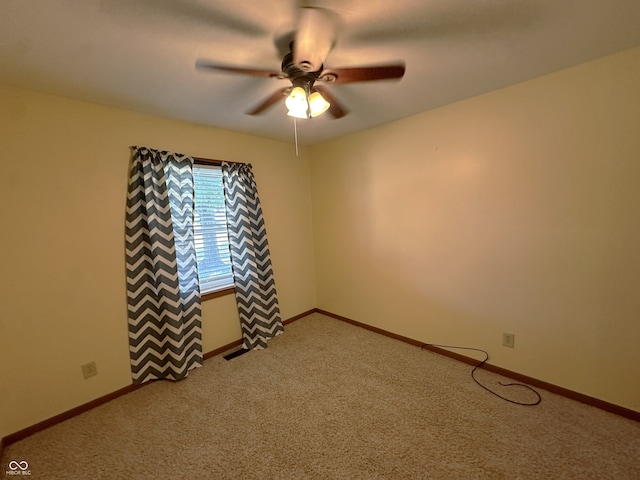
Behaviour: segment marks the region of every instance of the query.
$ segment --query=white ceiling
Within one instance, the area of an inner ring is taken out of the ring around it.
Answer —
[[[0,82],[151,114],[200,123],[284,141],[293,141],[293,122],[280,103],[258,117],[244,114],[288,81],[201,71],[194,67],[197,59],[279,71],[281,59],[276,43],[294,29],[300,5],[325,7],[337,14],[340,23],[336,44],[324,63],[329,68],[386,63],[404,59],[407,73],[402,80],[328,86],[332,93],[351,113],[337,121],[328,115],[298,122],[299,143],[312,144],[375,126],[640,45],[640,0],[118,0],[0,0]]]

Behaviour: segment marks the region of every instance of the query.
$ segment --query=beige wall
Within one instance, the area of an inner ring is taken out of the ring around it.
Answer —
[[[372,130],[318,146],[312,150],[312,186],[317,278],[318,307],[424,342],[473,346],[488,349],[493,364],[623,406],[640,412],[640,130],[640,49],[636,49],[448,106]],[[503,332],[515,333],[515,350],[501,346]]]
[[[315,292],[308,151],[303,149],[300,157],[295,157],[294,146],[230,132],[151,117],[0,85],[0,204],[2,209],[0,307],[0,438],[130,384],[128,352],[124,252],[124,218],[130,145],[142,145],[200,156],[253,163],[262,202],[282,314],[286,319],[315,307]],[[203,348],[207,352],[241,338],[233,295],[203,303]],[[98,376],[84,381],[79,365],[96,360]]]

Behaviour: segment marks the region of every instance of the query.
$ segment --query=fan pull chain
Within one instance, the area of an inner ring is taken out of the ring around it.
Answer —
[[[297,124],[296,117],[293,117],[294,125],[295,146],[296,152],[296,156],[299,156],[298,143]]]

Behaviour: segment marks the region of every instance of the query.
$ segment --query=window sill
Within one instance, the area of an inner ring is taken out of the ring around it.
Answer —
[[[224,296],[235,293],[235,289],[234,287],[230,287],[228,288],[204,294],[201,295],[201,301],[204,301]]]

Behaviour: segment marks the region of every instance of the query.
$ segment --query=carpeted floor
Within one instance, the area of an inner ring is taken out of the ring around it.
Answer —
[[[209,360],[182,382],[157,382],[5,448],[2,460],[4,470],[11,461],[27,461],[33,479],[332,479],[640,479],[640,424],[541,390],[542,404],[530,408],[507,403],[482,390],[469,378],[470,366],[316,313],[286,326],[285,334],[272,340],[267,350],[250,352],[227,362],[220,356]],[[478,375],[483,382],[495,387],[502,378],[482,370]],[[535,400],[528,391],[507,392],[520,401]]]

